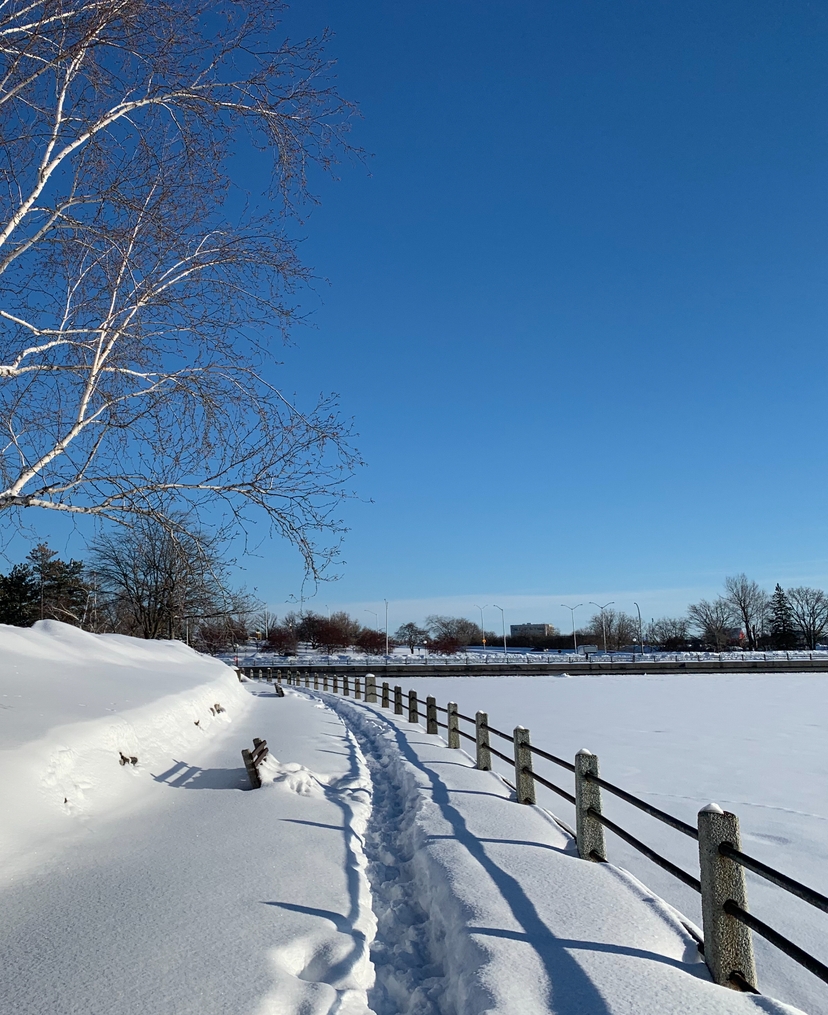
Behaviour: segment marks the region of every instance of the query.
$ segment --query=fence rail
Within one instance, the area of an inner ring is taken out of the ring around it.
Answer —
[[[433,696],[426,697],[423,712],[415,689],[408,693],[408,720],[414,725],[425,719],[427,734],[446,729],[449,748],[459,749],[461,738],[475,743],[477,768],[490,771],[492,755],[514,768],[514,786],[517,802],[535,804],[535,782],[560,796],[576,807],[576,830],[556,818],[557,823],[575,837],[580,858],[597,862],[607,862],[604,828],[613,833],[684,884],[702,895],[703,940],[698,942],[714,980],[722,986],[758,993],[755,962],[750,931],[757,933],[824,982],[828,983],[828,966],[748,911],[745,869],[828,914],[828,897],[742,851],[738,817],[711,803],[699,811],[696,827],[600,777],[598,757],[590,751],[580,750],[572,763],[531,744],[529,730],[518,725],[511,735],[490,725],[486,712],[478,712],[474,718],[460,713],[455,702],[440,707]],[[602,790],[699,843],[699,877],[685,871],[603,813]],[[534,770],[532,757],[561,767],[574,775],[574,795]],[[391,689],[386,681],[382,686],[382,706],[403,716],[403,692],[399,685]],[[319,673],[276,672],[289,685],[319,689]],[[378,701],[374,674],[365,674],[365,700],[370,703]],[[491,746],[490,734],[514,745],[512,757]],[[272,681],[272,672],[264,675],[265,667],[249,675]],[[349,676],[342,675],[342,694],[349,696]],[[356,699],[361,697],[359,677],[352,677]],[[473,725],[474,734],[460,728],[460,721]],[[339,677],[333,676],[332,691],[339,694]],[[328,674],[324,674],[322,690],[329,690]],[[438,721],[438,712],[446,716],[447,722]]]

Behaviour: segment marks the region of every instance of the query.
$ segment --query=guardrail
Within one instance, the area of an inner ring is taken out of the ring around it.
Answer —
[[[509,654],[508,664],[502,656],[495,660],[471,656],[467,659],[450,657],[442,658],[432,657],[411,662],[402,662],[400,657],[385,659],[338,661],[334,659],[261,661],[247,659],[233,665],[246,672],[258,671],[285,672],[346,671],[363,675],[369,672],[381,673],[384,677],[405,679],[422,676],[501,675],[534,675],[623,673],[636,674],[669,673],[828,673],[828,652],[815,652],[812,657],[791,654],[790,658],[743,654],[703,658],[662,657],[614,654],[575,657],[562,654],[516,656]]]
[[[711,803],[698,812],[696,827],[601,778],[597,754],[581,749],[571,763],[532,744],[529,729],[518,725],[511,734],[490,725],[487,713],[478,710],[473,718],[459,712],[456,702],[440,707],[432,695],[420,700],[415,689],[408,692],[406,701],[402,688],[383,682],[380,692],[381,706],[417,725],[424,719],[426,732],[434,735],[444,730],[449,749],[459,749],[462,738],[474,744],[477,769],[491,771],[494,756],[514,770],[514,783],[504,780],[514,791],[519,804],[536,804],[535,784],[540,784],[575,806],[577,828],[573,829],[553,815],[555,821],[575,839],[581,859],[607,863],[606,828],[701,896],[703,937],[694,934],[715,982],[721,985],[759,994],[751,931],[758,934],[824,982],[828,983],[828,966],[749,912],[744,871],[749,871],[828,914],[828,897],[742,851],[738,816]],[[605,815],[603,794],[611,795],[699,843],[699,876],[688,873]],[[284,680],[289,684],[350,696],[371,703],[377,703],[376,676],[367,673],[363,681],[347,674],[285,673]],[[573,793],[535,770],[534,760],[544,761],[574,776]],[[512,745],[510,755],[491,745],[492,736]],[[461,721],[472,725],[474,734],[460,727]]]

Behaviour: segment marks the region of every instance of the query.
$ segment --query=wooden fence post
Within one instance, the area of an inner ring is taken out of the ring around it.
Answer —
[[[272,667],[268,667],[266,671],[267,675],[266,678],[267,682],[271,682],[272,684],[273,676],[273,672]]]
[[[354,677],[354,695],[355,699],[361,699],[362,696],[361,691],[361,683],[359,677]]]
[[[447,705],[447,737],[448,747],[454,749],[460,749],[460,743],[458,709],[457,703],[450,701]]]
[[[390,708],[389,689],[390,691],[388,682],[383,682],[382,686],[382,690],[381,703],[382,708],[386,709]]]
[[[319,676],[318,672],[314,671],[313,676],[313,686],[315,690],[319,690]]]
[[[488,727],[488,715],[486,712],[478,711],[475,716],[476,736],[476,767],[480,770],[487,771],[491,771],[492,767],[490,748],[490,741]]]
[[[365,699],[367,703],[376,703],[377,699],[376,688],[376,676],[370,673],[365,675]]]
[[[348,674],[343,674],[343,696],[350,696],[349,679]]]
[[[394,687],[394,714],[399,715],[404,715],[403,704],[403,696],[401,687],[398,685]]]
[[[532,804],[536,803],[530,744],[530,731],[523,727],[519,726],[514,729],[515,780],[517,803]]]
[[[600,814],[602,810],[600,787],[586,779],[587,775],[599,775],[598,757],[586,749],[580,749],[575,758],[576,833],[576,838],[579,856],[583,859],[597,861],[606,859],[606,850],[603,825],[589,813],[590,808]]]
[[[309,673],[306,671],[304,675],[304,686],[308,689],[310,685],[309,682]]]
[[[328,675],[326,671],[323,675],[323,690],[327,692],[328,690]]]
[[[431,734],[438,735],[439,733],[436,699],[434,696],[428,696],[426,700],[426,733]]]
[[[748,909],[744,868],[719,852],[719,846],[726,843],[737,850],[741,850],[739,822],[735,814],[723,811],[717,804],[709,804],[698,812],[700,872],[704,940],[704,957],[715,982],[723,986],[736,987],[730,977],[736,972],[753,987],[757,986],[756,970],[750,929],[724,910],[724,904],[731,899],[744,909]]]
[[[416,724],[419,722],[418,707],[418,703],[416,690],[410,690],[408,696],[408,722]]]
[[[334,674],[332,678],[333,694],[339,694],[338,675]]]

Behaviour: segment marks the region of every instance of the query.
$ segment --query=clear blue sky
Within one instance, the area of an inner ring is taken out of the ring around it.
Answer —
[[[546,620],[567,627],[569,614],[553,604],[604,595],[631,612],[636,598],[647,615],[681,611],[689,598],[717,593],[724,575],[744,571],[764,584],[828,584],[826,453],[826,284],[828,221],[828,7],[799,0],[692,2],[458,0],[303,2],[286,19],[294,36],[331,28],[340,90],[363,110],[352,138],[373,154],[366,166],[342,166],[340,181],[318,184],[322,204],[308,219],[302,256],[330,282],[302,300],[314,322],[284,354],[283,386],[307,395],[334,389],[356,424],[367,465],[356,478],[340,581],[320,589],[313,608],[390,609],[392,627],[438,609],[479,617],[472,604],[508,603],[507,621]],[[245,563],[245,577],[279,614],[301,585],[301,561],[288,547],[266,543]]]

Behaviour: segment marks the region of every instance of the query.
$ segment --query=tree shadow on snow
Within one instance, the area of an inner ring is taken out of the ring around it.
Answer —
[[[432,787],[432,799],[454,831],[454,836],[487,873],[509,907],[517,924],[522,928],[519,937],[531,944],[545,968],[549,985],[548,1009],[556,1011],[588,1012],[592,1015],[610,1015],[610,1010],[601,994],[576,960],[569,954],[568,949],[573,947],[573,942],[557,937],[543,921],[519,882],[495,863],[487,854],[482,841],[469,831],[464,818],[451,803],[446,785],[433,770],[420,760],[402,731],[388,724],[401,754],[428,778]],[[479,928],[477,933],[501,934],[495,929]],[[589,947],[589,942],[578,942],[580,948]]]

